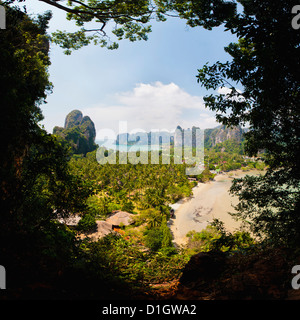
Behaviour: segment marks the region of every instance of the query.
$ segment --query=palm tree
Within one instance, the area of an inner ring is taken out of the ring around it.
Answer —
[[[147,212],[148,218],[147,217],[148,224],[148,228],[152,228],[159,227],[161,225],[162,221],[162,217],[159,211],[158,211],[154,209],[149,209],[145,212]]]

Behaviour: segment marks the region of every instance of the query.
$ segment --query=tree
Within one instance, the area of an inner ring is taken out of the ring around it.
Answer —
[[[168,227],[166,219],[163,219],[163,222],[161,226],[162,236],[162,245],[161,243],[162,248],[169,248],[173,247],[173,243],[172,242],[173,238],[169,227]]]
[[[80,220],[78,224],[77,229],[81,231],[86,232],[94,230],[97,226],[96,219],[95,221],[95,216],[94,216],[90,214],[85,214]]]
[[[39,105],[45,101],[46,97],[52,86],[49,81],[48,68],[50,64],[48,55],[49,47],[49,39],[45,31],[51,14],[47,13],[33,20],[24,13],[15,8],[7,7],[6,13],[7,23],[7,30],[0,32],[0,73],[2,113],[1,126],[2,147],[0,157],[0,208],[0,234],[1,246],[0,250],[1,262],[10,272],[10,289],[26,287],[29,283],[39,281],[40,276],[44,281],[70,263],[77,248],[75,235],[55,219],[59,216],[66,216],[71,212],[80,212],[84,210],[87,197],[92,193],[89,183],[70,173],[68,162],[70,157],[69,153],[53,135],[47,133],[38,123],[43,118]]]
[[[148,229],[157,228],[161,226],[163,218],[162,214],[157,210],[155,209],[148,209],[144,211],[147,215],[147,219],[148,225],[147,223]]]
[[[145,230],[144,235],[144,240],[147,247],[153,251],[157,251],[161,248],[162,244],[163,234],[161,228],[155,227],[156,228],[147,229]]]
[[[233,43],[224,49],[232,56],[232,61],[224,63],[218,62],[211,66],[206,65],[199,70],[198,81],[208,90],[226,86],[230,87],[227,94],[211,95],[205,97],[206,106],[218,112],[217,119],[226,125],[249,124],[251,129],[245,134],[246,138],[245,148],[247,153],[252,156],[262,149],[266,152],[266,162],[269,166],[267,174],[263,177],[248,177],[235,181],[231,191],[239,196],[240,202],[237,215],[250,223],[253,231],[265,234],[274,244],[295,245],[300,243],[299,205],[300,197],[299,163],[300,145],[298,129],[300,124],[299,91],[300,69],[299,54],[300,34],[291,28],[291,9],[294,3],[290,1],[273,2],[268,0],[262,1],[250,0],[252,1],[240,1],[243,6],[243,12],[233,16],[228,16],[225,26],[239,37],[238,43]],[[242,86],[242,91],[236,88],[237,83]]]
[[[3,106],[1,121],[0,131],[2,139],[2,148],[0,156],[0,169],[1,183],[0,196],[2,212],[1,216],[12,217],[11,209],[21,205],[22,201],[22,177],[24,173],[23,167],[24,159],[29,155],[31,146],[35,143],[40,144],[43,130],[37,124],[42,118],[41,111],[39,105],[45,100],[47,92],[50,92],[52,86],[48,78],[48,67],[50,63],[48,55],[49,47],[49,41],[45,31],[45,27],[51,17],[49,13],[44,16],[39,16],[38,21],[31,21],[28,16],[18,10],[7,7],[6,13],[7,27],[6,31],[0,33],[0,63],[1,102]]]
[[[0,198],[2,211],[0,217],[3,234],[10,233],[12,229],[16,231],[19,227],[24,231],[28,225],[37,227],[55,217],[54,211],[62,214],[84,208],[79,202],[88,195],[90,187],[75,176],[70,174],[68,166],[69,155],[68,150],[61,145],[54,136],[49,134],[39,126],[38,122],[43,118],[39,105],[45,101],[47,93],[51,92],[52,85],[49,81],[48,69],[50,62],[48,55],[49,47],[49,41],[46,31],[47,25],[51,17],[49,12],[33,21],[25,14],[18,10],[7,7],[7,30],[0,33],[1,41],[0,65],[1,101],[5,107],[2,112],[1,136],[3,148],[0,157],[1,183]],[[9,221],[14,224],[8,226]]]

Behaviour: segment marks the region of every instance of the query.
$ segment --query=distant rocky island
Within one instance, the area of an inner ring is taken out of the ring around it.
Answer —
[[[95,143],[96,133],[95,126],[92,120],[87,116],[83,116],[82,112],[78,110],[72,110],[66,117],[64,127],[55,126],[52,133],[60,137],[70,145],[74,154],[81,154],[85,155],[89,152],[94,151],[99,146]],[[126,133],[118,134],[115,143],[117,145],[126,145],[131,146],[137,143],[140,145],[154,145],[165,144],[177,146],[182,146],[182,145],[195,147],[196,139],[199,127],[195,127],[184,129],[177,125],[175,132],[161,131]],[[230,127],[224,125],[220,125],[212,129],[204,129],[204,144],[205,148],[210,148],[215,146],[219,143],[222,143],[227,140],[233,140],[240,144],[244,139],[243,135],[245,131],[240,126]]]
[[[116,145],[123,145],[121,144],[133,145],[137,143],[144,145],[157,145],[161,143],[169,143],[172,145],[179,146],[183,144],[184,138],[184,134],[187,132],[191,132],[191,134],[185,143],[190,146],[194,146],[198,127],[195,127],[184,129],[177,125],[176,131],[172,133],[167,131],[153,132],[149,132],[123,133],[118,135],[116,141]],[[227,140],[235,140],[238,144],[244,140],[243,134],[246,131],[239,126],[233,127],[229,127],[224,125],[220,125],[215,128],[211,129],[204,129],[204,144],[206,148],[214,147],[217,143],[222,143]]]
[[[97,148],[97,144],[95,143],[96,133],[95,126],[92,120],[87,116],[83,116],[82,112],[78,110],[73,110],[67,115],[65,119],[65,123],[64,127],[55,126],[53,129],[53,134],[57,135],[67,142],[71,147],[74,154],[80,154],[87,155],[85,154],[92,151]]]
[[[212,129],[205,129],[204,134],[204,143],[206,148],[214,147],[216,144],[225,142],[227,140],[234,140],[239,143],[243,141],[244,139],[244,134],[247,130],[240,127],[241,126],[230,127],[223,125],[221,125],[217,127]]]

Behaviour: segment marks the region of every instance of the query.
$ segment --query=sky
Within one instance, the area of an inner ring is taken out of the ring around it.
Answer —
[[[177,18],[169,18],[167,22],[153,22],[148,41],[130,42],[126,40],[120,41],[118,50],[110,50],[92,45],[73,52],[71,56],[65,55],[62,49],[51,43],[50,59],[52,64],[49,69],[50,79],[54,86],[53,93],[47,97],[47,103],[41,106],[44,118],[41,123],[48,132],[52,132],[54,126],[63,126],[66,115],[72,110],[77,109],[81,110],[84,116],[88,115],[95,123],[96,131],[104,129],[111,129],[119,134],[119,121],[127,121],[128,131],[140,129],[147,131],[152,129],[173,131],[178,124],[184,128],[189,128],[194,125],[202,128],[212,128],[219,125],[215,119],[215,113],[204,107],[203,98],[208,92],[196,81],[197,70],[207,63],[212,64],[218,61],[225,62],[231,58],[223,49],[231,42],[236,42],[235,37],[221,27],[208,31],[200,27],[192,28],[186,26],[185,21]],[[37,0],[26,0],[25,5],[29,14],[38,14],[50,9],[53,13],[53,17],[50,23],[49,33],[58,30],[72,31],[74,27],[72,23],[66,20],[65,13]]]

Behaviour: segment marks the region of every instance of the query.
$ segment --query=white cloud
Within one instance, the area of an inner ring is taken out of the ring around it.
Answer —
[[[176,126],[180,125],[185,128],[194,126],[199,126],[202,128],[211,128],[218,125],[213,112],[205,109],[204,105],[203,98],[199,96],[192,96],[174,83],[166,84],[160,82],[156,82],[152,84],[139,83],[133,90],[127,92],[119,93],[114,96],[116,103],[109,105],[100,104],[92,106],[83,110],[84,114],[89,115],[94,122],[97,130],[108,128],[113,130],[119,134],[119,121],[127,121],[128,125],[128,131],[140,128],[146,131],[153,129],[161,130],[166,129],[170,131],[175,130]]]
[[[225,86],[226,87],[219,87],[217,91],[217,93],[226,95],[230,95],[232,91],[233,90],[229,88]],[[229,100],[240,102],[244,101],[246,100],[242,97],[244,96],[238,96],[240,97],[235,96],[233,97],[228,97]],[[238,89],[235,90],[240,94],[242,93],[242,91]]]

